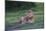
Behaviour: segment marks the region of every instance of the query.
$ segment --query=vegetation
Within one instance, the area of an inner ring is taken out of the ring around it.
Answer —
[[[35,29],[44,28],[44,8],[43,3],[39,2],[41,3],[35,2],[36,3],[32,2],[34,3],[30,2],[9,2],[11,1],[8,2],[7,0],[6,5],[6,15],[5,13],[6,17],[5,20],[6,18],[6,29],[8,27],[12,27],[16,25],[16,23],[19,19],[20,17],[25,15],[25,11],[26,12],[30,9],[32,9],[36,17],[35,19],[35,23],[31,25],[32,24],[27,24],[21,25],[21,27],[17,29]]]

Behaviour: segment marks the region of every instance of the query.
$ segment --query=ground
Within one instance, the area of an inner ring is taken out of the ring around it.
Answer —
[[[14,29],[12,30],[16,29],[15,30],[17,29],[21,30],[30,29],[43,29],[44,27],[44,17],[43,12],[34,12],[35,16],[35,23],[31,24],[26,24],[20,25],[19,23],[19,25],[15,22],[19,21],[19,19],[20,17],[25,15],[24,12],[25,11],[19,11],[17,12],[10,12],[6,13],[6,29],[7,31],[10,30]]]

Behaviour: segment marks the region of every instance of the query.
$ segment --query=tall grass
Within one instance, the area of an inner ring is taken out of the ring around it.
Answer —
[[[43,12],[34,12],[35,16],[35,23],[33,25],[29,24],[25,24],[21,26],[22,27],[18,29],[32,29],[43,28],[44,26],[44,19]],[[19,21],[20,17],[25,15],[25,12],[21,11],[14,13],[6,13],[6,26],[9,27],[14,26],[17,21]]]

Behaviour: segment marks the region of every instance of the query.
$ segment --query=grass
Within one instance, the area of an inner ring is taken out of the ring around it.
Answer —
[[[31,25],[32,24],[26,24],[19,26],[21,27],[17,29],[39,29],[44,28],[44,19],[43,12],[34,12],[36,17],[35,19],[35,23]],[[6,13],[6,27],[9,27],[14,26],[17,21],[19,21],[19,19],[20,17],[25,15],[24,12],[20,11],[19,12],[13,13]]]

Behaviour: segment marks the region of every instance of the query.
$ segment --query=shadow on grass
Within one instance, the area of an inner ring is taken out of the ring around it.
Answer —
[[[44,23],[41,22],[39,23],[28,24],[25,24],[13,23],[15,25],[10,25],[6,26],[5,30],[7,31],[10,30],[21,30],[32,29],[40,29],[44,28]]]

